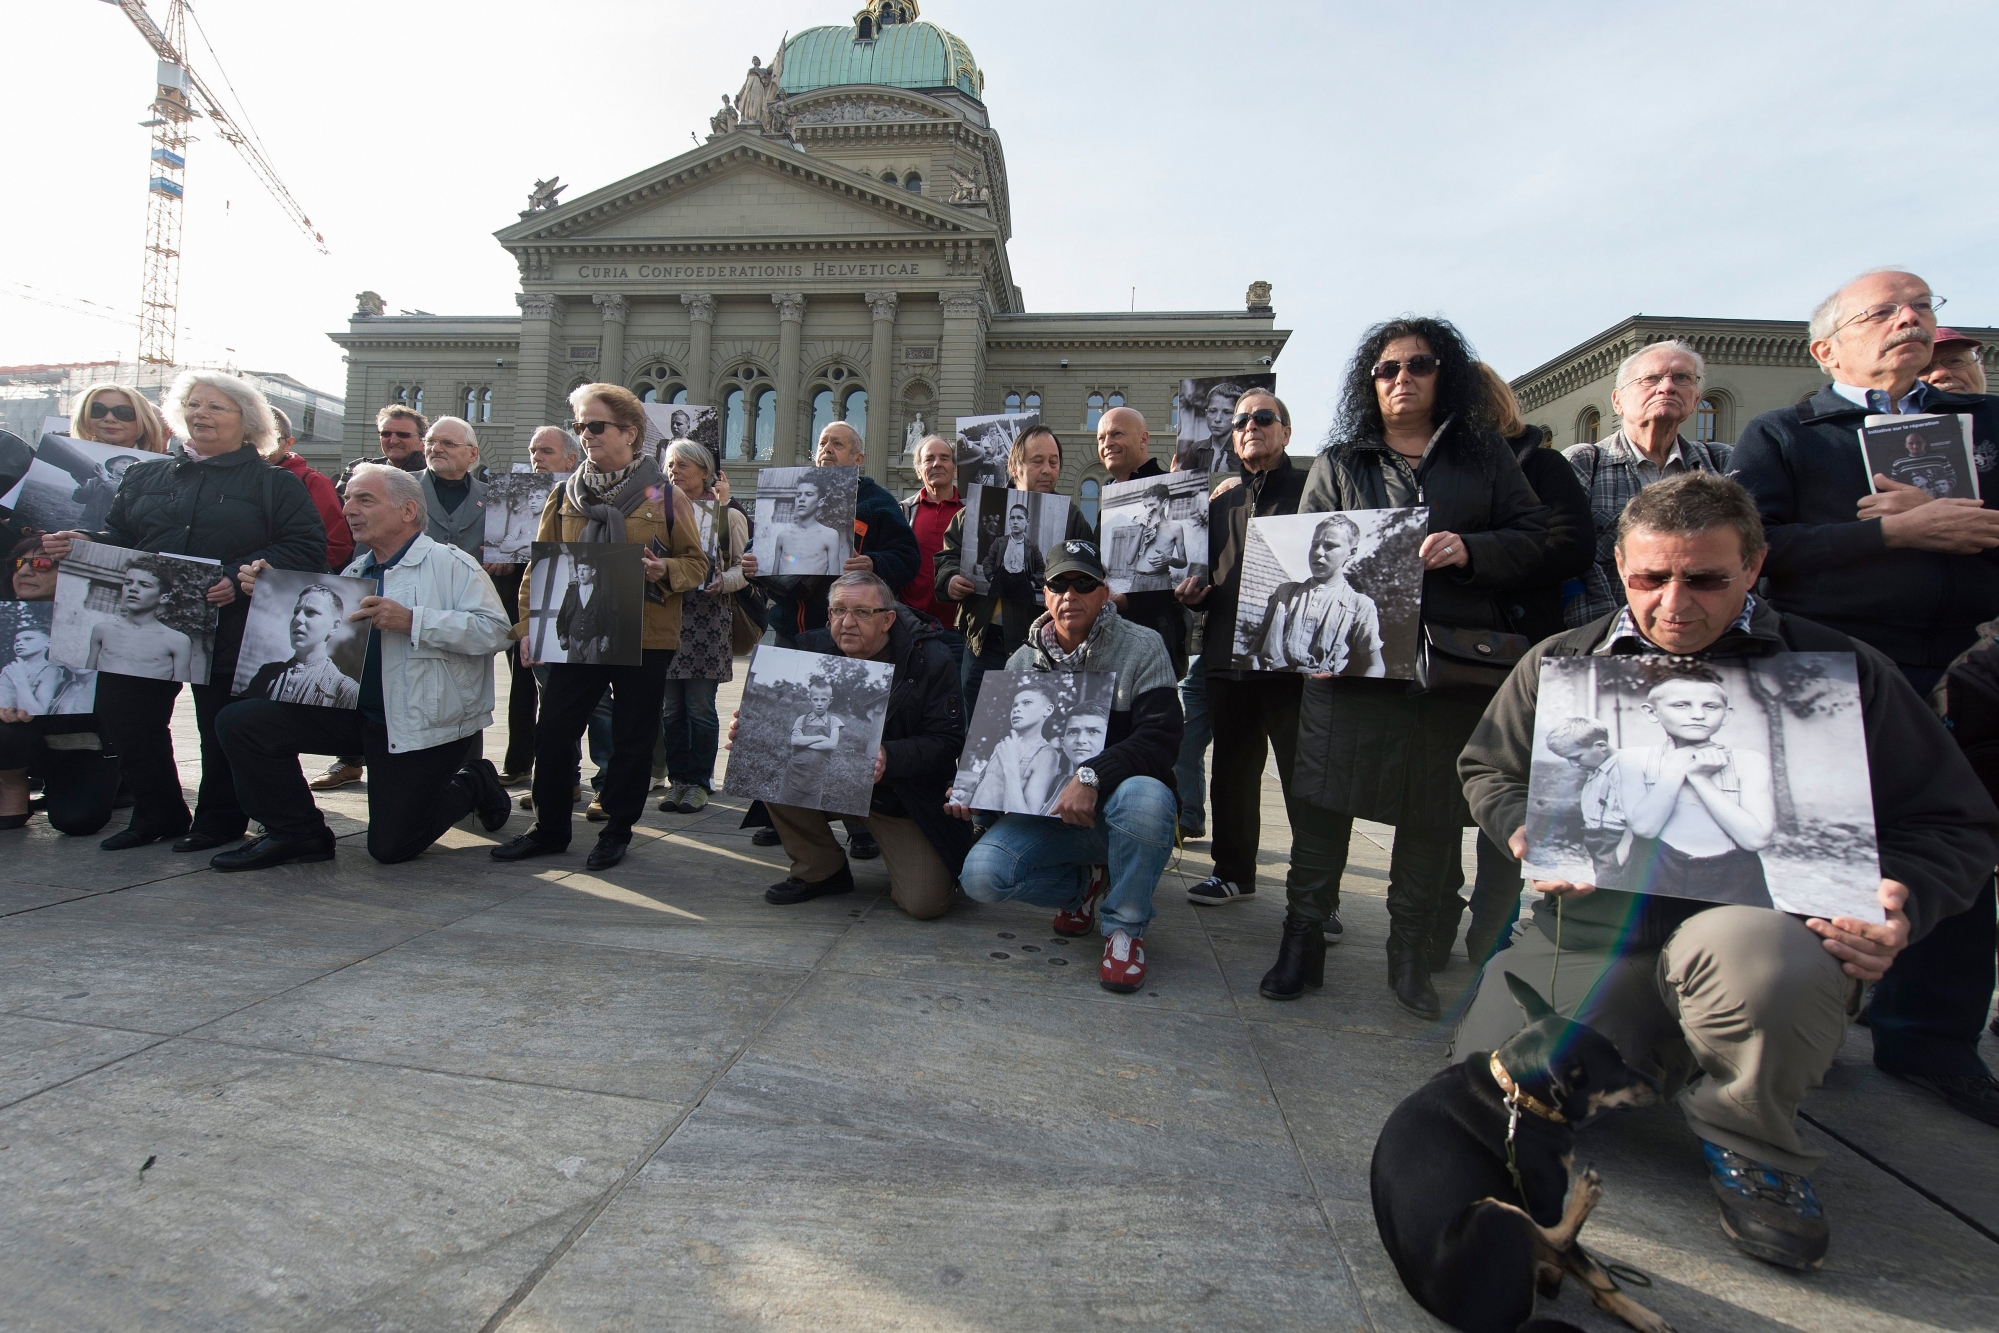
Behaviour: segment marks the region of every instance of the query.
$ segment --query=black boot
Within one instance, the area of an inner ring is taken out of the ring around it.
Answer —
[[[1391,937],[1389,944],[1389,986],[1400,1006],[1415,1016],[1429,1020],[1436,1020],[1441,1014],[1441,1005],[1419,952]]]
[[[1452,957],[1465,904],[1456,892],[1452,891],[1437,905],[1432,918],[1428,946],[1424,959],[1426,971],[1433,974],[1445,971]]]
[[[1322,925],[1286,913],[1277,962],[1262,978],[1258,991],[1267,999],[1281,1001],[1298,998],[1306,987],[1318,988],[1323,985],[1326,944]]]

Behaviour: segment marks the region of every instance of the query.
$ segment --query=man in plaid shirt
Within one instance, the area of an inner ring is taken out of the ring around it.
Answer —
[[[1646,486],[1686,471],[1727,472],[1730,445],[1689,441],[1678,433],[1699,402],[1705,364],[1691,345],[1678,339],[1653,343],[1624,360],[1617,371],[1612,401],[1621,426],[1606,442],[1576,444],[1563,452],[1589,493],[1596,532],[1596,563],[1584,574],[1582,595],[1565,598],[1564,621],[1573,629],[1615,612],[1626,603],[1615,565],[1615,539],[1618,519],[1627,504]]]

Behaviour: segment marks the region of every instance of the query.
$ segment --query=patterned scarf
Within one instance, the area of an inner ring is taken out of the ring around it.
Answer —
[[[1071,671],[1079,670],[1092,649],[1109,631],[1112,624],[1119,616],[1115,603],[1107,602],[1084,640],[1073,652],[1063,651],[1056,635],[1052,615],[1046,612],[1037,622],[1034,629],[1039,647],[1059,669]]]
[[[621,543],[625,541],[625,519],[643,503],[650,488],[662,485],[663,478],[651,456],[641,455],[621,470],[607,471],[597,468],[587,457],[565,484],[566,497],[571,507],[584,516],[586,520],[577,541]]]

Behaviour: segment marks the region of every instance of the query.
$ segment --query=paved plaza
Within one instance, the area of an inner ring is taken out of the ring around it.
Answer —
[[[1329,954],[1325,991],[1279,1006],[1255,994],[1278,938],[1287,834],[1271,777],[1258,897],[1235,908],[1192,909],[1183,891],[1210,869],[1199,843],[1162,882],[1145,991],[1116,997],[1095,985],[1096,944],[1055,937],[1043,909],[960,906],[936,923],[914,923],[889,902],[879,861],[857,865],[858,893],[779,910],[760,899],[782,862],[738,829],[743,803],[725,795],[700,816],[648,814],[625,863],[598,877],[581,868],[594,829],[579,818],[573,856],[499,865],[484,833],[458,830],[416,862],[381,868],[362,851],[360,788],[327,798],[341,846],[337,862],[229,877],[160,846],[113,855],[45,828],[0,837],[0,1328],[28,1330],[1103,1330],[1439,1329],[1402,1291],[1373,1232],[1366,1173],[1376,1130],[1395,1103],[1442,1065],[1448,1031],[1399,1011],[1385,987],[1387,828],[1357,830],[1345,890],[1346,943]],[[1603,1170],[1607,1198],[1583,1236],[1593,1252],[1651,1275],[1647,1302],[1681,1330],[1962,1330],[1999,1328],[1999,1134],[1874,1071],[1857,1028],[1822,1091],[1807,1102],[1808,1136],[1831,1154],[1815,1180],[1833,1222],[1833,1247],[1821,1273],[1793,1276],[1739,1255],[1720,1233],[1697,1144],[1671,1109],[1625,1113],[1583,1132],[1578,1156]],[[1589,1329],[1617,1328],[1569,1291],[1559,1311]],[[1461,957],[1438,981],[1451,1002],[1472,975]],[[191,787],[195,752],[184,702],[178,749]]]

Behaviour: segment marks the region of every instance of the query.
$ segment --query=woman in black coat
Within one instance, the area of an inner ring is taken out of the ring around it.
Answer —
[[[42,539],[45,551],[56,558],[68,557],[72,541],[91,541],[143,551],[200,557],[220,562],[206,598],[220,613],[207,679],[192,686],[203,763],[197,805],[191,819],[182,792],[169,729],[180,682],[99,672],[95,702],[104,739],[117,751],[134,805],[129,826],[99,845],[117,851],[172,837],[174,852],[203,851],[242,839],[248,825],[225,753],[214,737],[214,717],[229,701],[248,605],[236,580],[239,567],[262,559],[276,569],[318,572],[326,568],[325,528],[305,486],[288,471],[265,461],[277,445],[275,418],[260,391],[233,375],[185,371],[168,391],[165,414],[185,440],[185,453],[135,464],[126,471],[101,532],[55,532]]]
[[[1513,632],[1514,594],[1540,570],[1548,516],[1506,445],[1490,428],[1490,405],[1461,335],[1441,319],[1403,319],[1376,326],[1364,339],[1349,369],[1335,441],[1314,461],[1299,508],[1301,513],[1421,505],[1429,508],[1429,532],[1418,550],[1424,569],[1420,620],[1429,627]],[[1280,1000],[1299,994],[1325,946],[1318,925],[1335,905],[1355,817],[1396,825],[1389,889],[1389,983],[1401,1005],[1422,1017],[1435,1018],[1441,1009],[1430,980],[1429,946],[1438,909],[1461,882],[1461,828],[1473,824],[1456,775],[1456,758],[1484,711],[1484,694],[1418,692],[1410,682],[1342,677],[1305,681],[1292,794],[1313,817],[1293,822],[1293,885],[1278,963],[1264,979],[1263,994]]]

